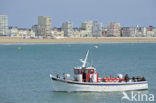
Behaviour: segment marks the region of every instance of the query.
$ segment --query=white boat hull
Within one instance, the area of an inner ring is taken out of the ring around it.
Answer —
[[[51,78],[53,82],[52,83],[54,90],[55,91],[59,91],[72,92],[76,91],[77,92],[84,91],[88,92],[87,91],[105,92],[118,91],[122,91],[137,90],[143,90],[148,89],[148,83],[147,81],[139,82],[126,82],[114,83],[116,82],[112,83],[113,82],[109,83],[104,82],[98,83],[89,83],[83,82],[81,83],[72,81],[68,81],[61,79],[59,79],[50,75]]]

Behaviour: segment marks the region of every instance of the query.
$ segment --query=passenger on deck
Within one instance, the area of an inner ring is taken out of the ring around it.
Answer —
[[[128,74],[126,74],[124,80],[125,78],[125,82],[128,82],[130,78],[129,78]]]
[[[60,78],[59,74],[57,74],[56,77],[59,78]]]

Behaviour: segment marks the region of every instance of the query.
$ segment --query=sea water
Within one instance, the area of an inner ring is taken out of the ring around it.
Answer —
[[[96,103],[94,102],[101,103],[118,103],[122,102],[127,103],[132,101],[124,100],[120,100],[123,96],[122,92],[109,92],[105,93],[91,92],[78,92],[74,93],[56,92],[53,91],[53,85],[49,76],[50,73],[58,73],[62,75],[62,73],[69,73],[73,75],[73,67],[82,65],[79,59],[83,59],[88,49],[90,50],[88,61],[87,65],[93,65],[96,69],[100,76],[112,76],[118,73],[125,74],[129,74],[129,76],[144,76],[148,80],[149,84],[149,90],[139,91],[134,91],[144,94],[152,94],[156,97],[156,43],[113,43],[107,44],[30,44],[2,45],[0,45],[0,103]],[[130,97],[131,91],[126,92]]]

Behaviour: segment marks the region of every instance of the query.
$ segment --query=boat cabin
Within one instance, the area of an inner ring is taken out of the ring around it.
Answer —
[[[84,82],[97,82],[98,80],[98,74],[95,69],[94,67],[86,67],[88,68],[84,67],[75,67],[74,70],[74,79],[75,81]]]

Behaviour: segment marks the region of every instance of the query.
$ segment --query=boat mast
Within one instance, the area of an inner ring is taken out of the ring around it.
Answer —
[[[80,59],[80,60],[83,64],[82,63],[82,67],[86,67],[84,66],[86,65],[89,52],[89,50],[88,50],[84,60]]]

